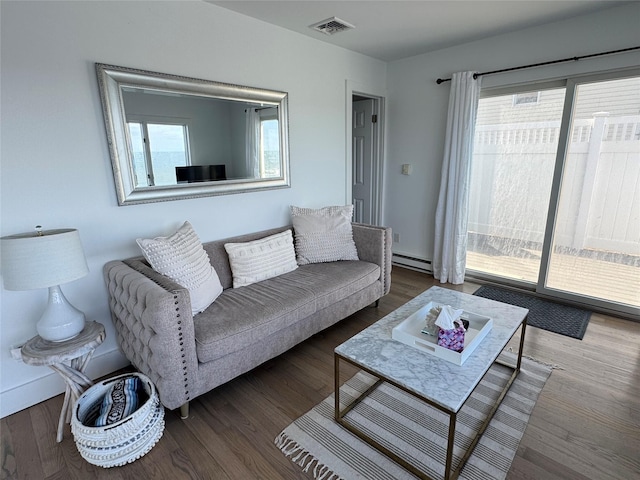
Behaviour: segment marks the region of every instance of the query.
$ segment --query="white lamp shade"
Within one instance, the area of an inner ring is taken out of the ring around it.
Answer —
[[[7,236],[0,239],[2,250],[2,274],[4,287],[8,290],[28,290],[49,287],[69,282],[85,276],[89,272],[78,231],[74,229],[58,229]]]

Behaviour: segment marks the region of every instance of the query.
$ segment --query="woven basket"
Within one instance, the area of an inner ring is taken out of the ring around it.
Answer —
[[[148,377],[139,373],[130,373],[114,377],[99,383],[89,388],[77,401],[75,405],[71,426],[76,445],[82,457],[88,462],[105,468],[124,465],[132,462],[148,453],[161,437],[164,430],[164,409],[161,404],[155,387]],[[101,427],[92,426],[95,419],[98,415],[104,397],[109,391],[113,383],[119,380],[135,376],[139,378],[149,398],[132,414],[117,422]]]

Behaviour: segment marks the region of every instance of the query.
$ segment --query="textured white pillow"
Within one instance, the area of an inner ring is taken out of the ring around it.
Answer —
[[[241,243],[226,243],[224,247],[228,254],[232,272],[234,288],[248,285],[295,270],[298,266],[296,260],[291,229],[286,231],[254,241]]]
[[[295,236],[295,246],[298,264],[303,265],[313,263],[327,262],[343,260],[358,260],[358,254],[353,237],[351,221],[353,212],[353,204],[344,206],[332,206],[319,209],[302,208],[291,205],[291,213]]]
[[[154,270],[170,278],[185,288],[189,291],[193,315],[205,310],[221,293],[223,289],[218,276],[211,264],[209,258],[192,226],[189,222],[185,222],[174,234],[168,237],[159,237],[152,239],[136,239],[144,256]]]

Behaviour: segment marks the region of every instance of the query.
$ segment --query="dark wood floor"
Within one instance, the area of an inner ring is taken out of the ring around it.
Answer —
[[[54,442],[62,395],[0,420],[2,451],[2,479],[88,479],[92,478],[127,479],[306,479],[312,476],[303,473],[275,448],[274,439],[287,425],[333,392],[333,348],[435,283],[430,276],[397,267],[393,270],[392,292],[380,301],[379,308],[368,308],[315,336],[275,359],[192,402],[190,419],[182,422],[176,412],[167,412],[164,437],[146,456],[124,467],[105,469],[93,466],[83,460],[76,449],[68,425],[62,444]],[[639,479],[640,473],[640,324],[594,313],[584,339],[580,341],[534,328],[527,329],[524,354],[557,365],[539,398],[509,474],[508,479]],[[472,293],[478,285],[467,283],[454,289]]]

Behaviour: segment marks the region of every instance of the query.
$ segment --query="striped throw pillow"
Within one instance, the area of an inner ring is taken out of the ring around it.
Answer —
[[[254,241],[241,243],[226,243],[224,247],[228,254],[233,278],[233,288],[245,286],[295,270],[298,266],[296,260],[291,229],[286,231]]]

